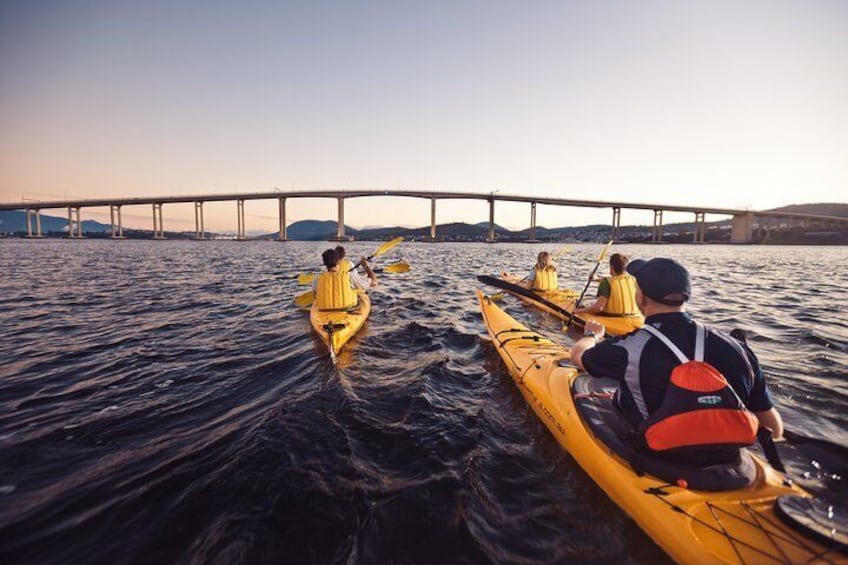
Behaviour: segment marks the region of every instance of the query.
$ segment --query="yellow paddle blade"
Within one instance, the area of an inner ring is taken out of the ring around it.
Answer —
[[[316,275],[313,273],[300,273],[297,278],[298,284],[302,286],[309,284],[313,281]]]
[[[383,273],[405,273],[409,271],[411,267],[406,263],[402,262],[388,265],[383,269]]]
[[[311,306],[315,299],[314,292],[310,290],[295,297],[294,301],[297,306],[301,308],[305,308]]]
[[[385,243],[379,247],[371,257],[376,257],[385,253],[399,244],[405,239],[401,236],[396,238]]]
[[[613,243],[613,240],[610,240],[605,246],[601,252],[598,258],[598,263],[602,262],[606,255],[606,254]]]
[[[571,251],[571,247],[563,247],[563,248],[557,251],[553,256],[554,260],[560,258]]]

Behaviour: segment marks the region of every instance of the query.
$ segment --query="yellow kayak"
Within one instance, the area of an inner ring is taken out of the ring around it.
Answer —
[[[370,314],[371,308],[371,302],[369,296],[363,292],[358,292],[359,302],[354,308],[345,310],[320,310],[314,302],[310,311],[310,321],[314,330],[319,336],[323,343],[328,347],[332,361],[336,363],[338,354],[341,349],[361,328]]]
[[[570,290],[559,290],[542,292],[536,291],[530,291],[556,307],[554,308],[527,295],[514,292],[519,289],[505,289],[525,303],[544,311],[564,321],[568,321],[568,314],[573,310],[580,293]],[[573,322],[577,327],[582,328],[587,320],[594,320],[604,325],[607,334],[615,336],[625,335],[636,329],[640,328],[644,323],[644,318],[641,314],[622,316],[618,316],[595,314],[581,314],[573,316]],[[503,281],[526,288],[519,276],[506,273],[502,273],[501,277]]]
[[[614,380],[591,378],[570,365],[570,350],[520,324],[478,291],[478,297],[484,320],[497,351],[526,400],[562,446],[606,493],[620,507],[672,558],[681,563],[848,563],[844,542],[834,541],[845,534],[845,524],[828,539],[806,531],[786,517],[783,509],[793,505],[807,506],[819,502],[765,462],[744,449],[737,464],[696,470],[660,460],[643,453],[636,455],[616,434],[614,419],[623,420],[612,406],[611,396],[617,386]],[[712,481],[720,483],[721,491],[696,489],[692,485]]]

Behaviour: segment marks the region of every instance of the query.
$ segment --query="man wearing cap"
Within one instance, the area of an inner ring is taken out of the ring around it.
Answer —
[[[583,336],[572,348],[572,361],[592,376],[612,378],[621,383],[616,398],[617,406],[636,429],[660,406],[667,389],[672,370],[681,363],[673,352],[648,330],[642,328],[624,336],[604,339],[604,326],[598,322],[588,321]],[[646,317],[645,324],[656,328],[690,359],[695,358],[696,323],[685,310],[685,302],[692,296],[689,272],[676,261],[666,258],[655,258],[650,260],[634,260],[627,267],[627,271],[637,279],[636,300],[638,308]],[[782,419],[774,407],[756,356],[745,344],[713,328],[707,328],[703,360],[717,369],[725,378],[744,404],[756,417],[761,427],[769,428],[775,438],[781,438],[783,431]]]

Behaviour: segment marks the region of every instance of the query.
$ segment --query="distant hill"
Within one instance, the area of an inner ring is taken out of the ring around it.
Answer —
[[[337,221],[301,220],[288,225],[286,231],[288,239],[314,241],[327,240],[336,236],[338,223]],[[358,231],[346,225],[345,226],[345,235],[357,236]],[[269,235],[274,236],[277,234],[270,234]]]
[[[791,205],[769,210],[774,211],[820,215],[848,218],[848,204],[840,203],[818,203],[814,204],[807,204]]]

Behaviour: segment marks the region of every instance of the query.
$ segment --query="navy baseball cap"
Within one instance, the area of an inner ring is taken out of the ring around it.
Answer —
[[[631,261],[626,268],[627,272],[634,276],[642,293],[657,302],[672,306],[679,306],[689,299],[691,295],[691,282],[689,273],[681,264],[672,259],[664,258],[655,258],[646,261],[641,259]]]

